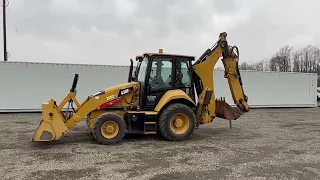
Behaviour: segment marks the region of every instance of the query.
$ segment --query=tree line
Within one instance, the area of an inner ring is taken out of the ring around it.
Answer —
[[[258,62],[254,63],[243,62],[239,64],[239,69],[242,70],[270,71],[291,72],[315,73],[317,73],[320,75],[320,48],[310,45],[300,49],[295,49],[291,46],[287,45],[278,50],[272,57],[262,60]]]
[[[243,62],[239,64],[239,69],[242,70],[268,71],[292,72],[311,73],[318,73],[318,85],[320,85],[320,49],[312,45],[308,45],[304,48],[296,49],[291,46],[287,45],[282,47],[275,53],[269,58],[267,58],[258,62],[253,63]]]

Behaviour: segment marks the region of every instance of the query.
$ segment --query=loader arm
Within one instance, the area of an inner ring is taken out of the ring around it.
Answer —
[[[251,109],[247,103],[248,99],[243,90],[241,76],[238,67],[238,55],[234,51],[235,48],[238,51],[237,47],[229,47],[226,37],[228,35],[224,32],[219,34],[220,35],[218,40],[212,48],[206,50],[204,54],[193,64],[193,69],[194,73],[193,76],[196,88],[197,93],[199,98],[198,103],[198,107],[196,115],[197,121],[202,124],[211,122],[213,118],[217,117],[230,120],[234,120],[240,117],[244,112],[247,112]],[[217,62],[222,55],[222,60],[225,70],[225,78],[227,78],[231,94],[235,104],[237,105],[237,108],[233,108],[224,101],[224,99],[216,100],[214,89],[214,79],[213,74],[214,68]]]
[[[51,99],[47,99],[42,105],[42,119],[39,126],[33,136],[32,141],[49,141],[61,139],[68,131],[82,120],[89,114],[93,111],[107,108],[112,106],[116,106],[124,108],[127,106],[134,105],[133,103],[128,104],[126,99],[131,99],[138,94],[137,93],[139,86],[139,82],[130,82],[122,84],[109,88],[100,91],[87,97],[82,103],[79,103],[75,96],[75,89],[77,82],[78,75],[76,73],[74,80],[74,82],[70,91],[60,104],[56,104],[55,100]],[[65,113],[62,112],[64,107],[68,103],[67,109]],[[70,104],[73,110],[74,111],[69,112]],[[73,107],[73,102],[76,106],[76,108]]]

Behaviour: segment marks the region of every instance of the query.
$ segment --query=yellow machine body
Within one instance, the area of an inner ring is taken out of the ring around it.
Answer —
[[[196,105],[194,101],[184,92],[184,91],[176,89],[178,90],[171,90],[165,93],[161,98],[159,102],[155,108],[154,111],[139,111],[140,113],[144,113],[149,115],[156,116],[161,111],[164,106],[173,101],[177,101],[186,103],[191,104],[195,107]],[[90,132],[93,128],[93,126],[97,117],[98,117],[102,114],[108,112],[113,112],[117,114],[118,114],[123,120],[126,113],[130,113],[130,111],[126,110],[116,110],[110,109],[112,110],[96,110],[92,111],[88,117],[87,122],[88,128],[89,126]],[[122,106],[119,104],[115,104],[117,105],[113,105],[114,107],[118,106]],[[135,101],[135,105],[139,102]],[[133,97],[131,93],[130,96]],[[135,112],[137,111],[133,111],[131,112]],[[128,103],[127,106],[129,105]]]

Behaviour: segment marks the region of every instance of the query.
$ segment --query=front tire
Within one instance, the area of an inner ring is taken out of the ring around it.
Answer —
[[[94,137],[98,143],[106,145],[119,143],[123,138],[125,136],[126,126],[124,120],[118,115],[114,113],[107,113],[100,115],[96,120],[96,121],[92,130],[92,133]]]
[[[159,126],[159,130],[161,134],[165,139],[175,141],[180,141],[189,139],[192,135],[194,131],[196,123],[196,118],[192,110],[187,106],[183,104],[177,103],[173,104],[172,104],[165,108],[161,114],[158,122]]]

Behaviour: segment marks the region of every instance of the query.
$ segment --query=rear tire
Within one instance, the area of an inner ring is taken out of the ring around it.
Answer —
[[[114,113],[107,113],[100,115],[96,120],[94,126],[92,130],[92,133],[94,137],[98,143],[106,145],[119,143],[123,138],[125,135],[126,130],[126,126],[124,120],[118,115]]]
[[[192,135],[194,131],[196,123],[196,118],[191,108],[183,104],[177,103],[173,104],[172,104],[165,108],[161,114],[158,122],[159,126],[159,130],[161,134],[165,139],[175,141],[180,141],[189,139]]]

